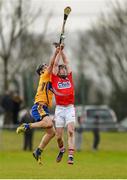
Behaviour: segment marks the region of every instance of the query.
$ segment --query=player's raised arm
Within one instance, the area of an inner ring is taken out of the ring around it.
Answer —
[[[56,57],[59,52],[59,48],[60,49],[58,46],[55,50],[54,54],[53,55],[50,60],[49,65],[47,69],[49,73],[52,73],[53,65]]]
[[[61,47],[57,47],[59,52],[55,58],[55,60],[53,66],[53,71],[52,69],[53,74],[57,75],[58,71],[58,67],[61,54]]]
[[[62,49],[61,53],[61,57],[62,55],[63,62],[65,65],[67,69],[67,70],[68,75],[71,71],[71,68],[69,66],[69,61],[66,55],[65,54],[65,53]]]

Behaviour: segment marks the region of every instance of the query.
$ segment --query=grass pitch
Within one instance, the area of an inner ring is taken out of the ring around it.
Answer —
[[[0,178],[6,178],[16,179],[20,178],[43,179],[83,179],[87,178],[100,179],[98,178],[105,179],[122,179],[127,179],[127,133],[101,133],[101,137],[100,150],[97,152],[91,152],[92,138],[92,133],[84,133],[83,136],[84,140],[82,146],[82,151],[75,153],[75,165],[67,165],[67,154],[66,152],[61,163],[56,163],[55,159],[57,155],[58,151],[55,139],[49,144],[43,153],[42,157],[43,161],[42,167],[41,165],[40,167],[32,156],[32,152],[26,152],[22,151],[22,135],[18,135],[13,131],[4,131],[0,134],[1,139],[0,156]],[[34,148],[37,146],[42,136],[41,131],[37,131],[34,136]]]

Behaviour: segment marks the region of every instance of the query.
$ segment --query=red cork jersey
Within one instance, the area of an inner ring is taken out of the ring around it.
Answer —
[[[66,106],[72,104],[74,104],[74,86],[72,78],[72,71],[69,75],[68,73],[67,79],[66,77],[65,79],[61,78],[57,75],[52,74],[51,78],[53,91],[55,95],[56,103],[58,105],[62,105]]]

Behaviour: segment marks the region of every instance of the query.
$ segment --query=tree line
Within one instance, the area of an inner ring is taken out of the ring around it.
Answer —
[[[98,18],[97,22],[92,24],[90,29],[86,31],[76,32],[72,39],[73,43],[67,45],[70,51],[71,64],[76,67],[74,73],[76,93],[76,104],[80,104],[84,105],[89,104],[107,104],[115,110],[119,120],[126,117],[127,95],[127,52],[126,48],[127,40],[127,4],[125,0],[124,5],[119,3],[112,4],[108,13],[102,13]],[[5,0],[1,0],[0,3],[0,63],[1,93],[3,93],[8,90],[11,83],[17,82],[16,88],[19,88],[17,77],[22,77],[25,97],[27,99],[30,91],[32,91],[31,99],[34,95],[34,91],[37,85],[37,78],[35,75],[35,70],[37,65],[43,62],[48,61],[50,56],[51,56],[52,50],[51,44],[45,37],[47,25],[51,16],[49,15],[46,20],[42,34],[31,33],[29,29],[33,22],[37,20],[39,16],[43,16],[43,9],[31,10],[31,1],[27,2],[23,0],[11,1]],[[25,91],[27,87],[28,91]],[[85,17],[84,22],[85,24]]]

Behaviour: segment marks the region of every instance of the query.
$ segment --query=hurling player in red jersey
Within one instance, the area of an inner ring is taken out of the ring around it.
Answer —
[[[63,137],[64,127],[67,127],[68,145],[68,164],[73,164],[74,162],[74,156],[73,158],[74,152],[74,138],[75,140],[74,133],[75,116],[74,99],[74,86],[72,78],[72,72],[69,66],[69,62],[64,52],[63,51],[63,45],[61,45],[60,48],[58,55],[55,60],[54,62],[52,74],[51,78],[53,91],[54,91],[56,103],[55,116],[54,121],[55,119],[56,135],[57,141],[59,149],[59,153],[57,157],[56,161],[59,162],[62,160],[63,155],[65,151],[64,143],[63,141]],[[63,64],[59,65],[59,61],[62,56]]]

